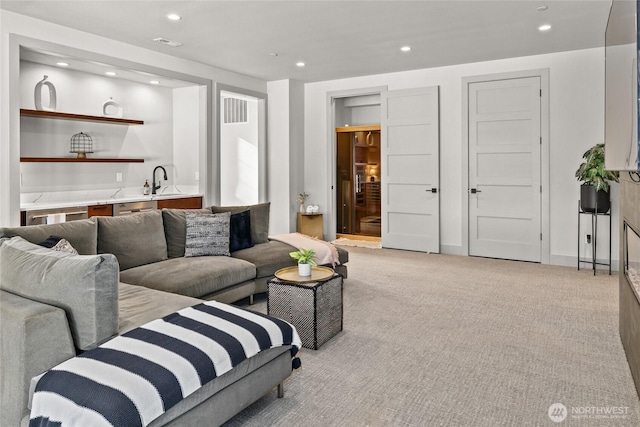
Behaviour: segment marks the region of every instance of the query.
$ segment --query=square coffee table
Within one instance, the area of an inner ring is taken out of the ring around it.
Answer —
[[[302,341],[303,346],[310,349],[317,349],[343,329],[343,277],[335,273],[323,275],[328,277],[315,281],[309,281],[294,274],[286,268],[276,272],[276,277],[271,278],[268,282],[268,289],[267,310],[268,314],[287,321],[295,326]],[[325,267],[314,267],[314,269],[328,269]],[[296,271],[298,267],[289,267]],[[286,276],[286,280],[279,279]],[[312,275],[310,280],[314,280]]]

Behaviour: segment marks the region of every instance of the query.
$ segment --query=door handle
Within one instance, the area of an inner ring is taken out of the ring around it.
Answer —
[[[437,193],[438,191],[438,189],[436,188],[430,188],[432,189],[427,189],[424,191],[428,192]]]
[[[471,190],[470,188],[470,193],[473,194],[480,193],[481,191],[482,190],[478,190],[474,188],[472,188]]]

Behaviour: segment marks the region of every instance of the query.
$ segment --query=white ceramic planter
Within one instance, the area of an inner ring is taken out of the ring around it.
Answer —
[[[311,264],[298,264],[299,276],[306,277],[311,276]]]

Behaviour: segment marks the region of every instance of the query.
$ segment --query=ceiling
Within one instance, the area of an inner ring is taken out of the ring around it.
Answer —
[[[265,80],[295,79],[310,82],[475,62],[603,46],[610,0],[564,1],[557,0],[449,1],[330,1],[212,1],[115,1],[19,1],[1,0],[0,8],[134,45]],[[184,43],[179,47],[172,47],[152,41],[159,37]],[[168,13],[181,14],[182,20],[173,22],[165,18]],[[552,29],[543,33],[537,29],[542,24],[552,24]],[[409,53],[400,52],[400,46],[412,46]],[[295,66],[298,61],[306,62],[303,68]],[[539,11],[540,6],[547,6],[547,10]]]

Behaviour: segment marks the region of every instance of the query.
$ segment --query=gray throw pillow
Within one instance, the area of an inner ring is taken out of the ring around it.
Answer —
[[[210,209],[212,213],[229,212],[233,214],[247,210],[250,210],[250,218],[251,236],[253,244],[266,243],[268,242],[269,226],[270,202],[265,202],[265,203],[243,206],[211,206]]]
[[[230,212],[215,214],[199,214],[189,213],[185,214],[186,220],[186,232],[185,257],[208,256],[230,256],[229,244],[230,234]]]
[[[211,213],[210,209],[170,209],[166,208],[162,210],[163,222],[167,245],[167,253],[169,258],[175,258],[184,257],[185,253],[186,235],[186,219],[185,215],[188,213],[194,213],[209,214]]]
[[[67,315],[75,346],[81,350],[94,348],[118,333],[118,293],[119,273],[118,262],[112,254],[92,255],[76,255],[52,250],[29,242],[20,237],[16,237],[9,239],[0,239],[0,289],[36,301],[63,309]]]
[[[121,271],[138,266],[160,261],[167,259],[167,245],[165,237],[161,211],[152,211],[139,214],[115,217],[100,216],[96,217],[98,221],[98,253],[112,253],[117,257]]]

